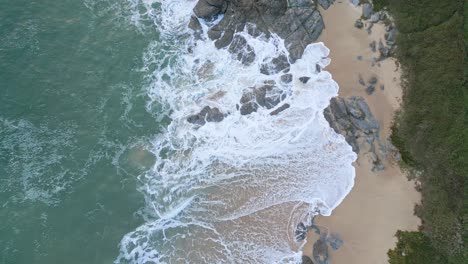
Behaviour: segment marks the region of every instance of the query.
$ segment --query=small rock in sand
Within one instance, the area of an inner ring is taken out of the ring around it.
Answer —
[[[359,29],[363,28],[364,24],[361,19],[357,19],[355,22],[354,26]]]
[[[369,44],[370,49],[371,47],[372,52],[376,52],[377,48],[376,45],[377,45],[375,40],[373,41]]]
[[[364,80],[363,79],[362,75],[359,75],[358,78],[359,85],[360,83],[363,87],[364,86],[366,85]]]

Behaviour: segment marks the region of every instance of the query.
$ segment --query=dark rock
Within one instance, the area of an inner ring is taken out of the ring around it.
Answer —
[[[382,90],[386,89],[385,88],[383,84],[381,85],[380,86],[381,91]]]
[[[317,0],[317,3],[325,9],[325,10],[329,8],[334,2],[334,0]]]
[[[217,18],[218,15],[223,13],[226,12],[228,5],[228,1],[222,0],[199,0],[193,10],[196,16],[200,18],[202,18],[206,20],[211,21]]]
[[[310,77],[306,77],[304,76],[305,77],[300,77],[299,80],[303,83],[305,84],[309,81]]]
[[[320,239],[316,241],[313,246],[313,258],[315,263],[318,264],[328,264],[330,263],[329,256],[328,247],[326,243],[323,239]]]
[[[334,250],[338,250],[343,244],[343,240],[341,239],[340,235],[336,233],[333,233],[327,237],[327,241],[332,249]]]
[[[369,85],[366,89],[366,93],[369,95],[372,95],[375,90],[375,85],[371,85],[373,84]]]
[[[322,70],[320,65],[318,64],[316,64],[316,68],[315,72],[318,73],[322,72],[320,71]]]
[[[293,78],[292,74],[285,74],[280,77],[281,78],[281,82],[285,84],[288,84],[292,82],[292,76]]]
[[[355,5],[353,6],[358,6],[360,2],[360,0],[349,0],[351,4]]]
[[[383,44],[382,41],[379,41],[379,47],[378,49],[380,53],[381,57],[385,58],[389,56],[390,54],[390,49]]]
[[[371,23],[375,23],[379,21],[381,17],[380,13],[375,13],[371,15],[370,20]]]
[[[371,47],[372,52],[376,52],[377,48],[376,46],[377,46],[375,39],[374,41],[372,41],[369,45],[370,49]]]
[[[357,19],[354,24],[355,27],[359,29],[363,28],[364,24],[361,19]]]
[[[364,19],[368,19],[372,16],[373,12],[373,8],[371,4],[369,3],[364,3],[362,7],[362,16]]]
[[[306,237],[307,233],[307,229],[303,223],[301,221],[296,227],[295,233],[295,237],[296,241],[303,241]]]
[[[251,64],[252,64],[255,59],[255,53],[253,49],[247,42],[243,36],[239,35],[235,35],[232,42],[229,47],[228,49],[233,56],[239,61],[243,64],[247,66]]]
[[[269,114],[272,115],[276,115],[285,110],[289,108],[290,106],[289,104],[285,103],[285,104],[276,109]]]
[[[212,108],[208,106],[205,106],[199,113],[188,117],[187,120],[190,123],[198,125],[203,125],[207,122],[221,122],[224,118],[224,114],[220,112],[221,111],[217,108]]]
[[[357,59],[360,61],[362,61],[363,57],[361,56],[357,56]]]
[[[289,69],[290,65],[286,56],[287,55],[282,54],[281,55],[268,61],[263,63],[260,68],[260,73],[268,75],[275,74],[282,71],[289,71]]]
[[[303,255],[302,258],[302,262],[300,263],[305,264],[314,264],[311,259],[307,256]]]

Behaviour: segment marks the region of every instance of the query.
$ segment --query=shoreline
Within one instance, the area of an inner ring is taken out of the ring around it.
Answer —
[[[317,226],[324,227],[331,233],[338,233],[344,241],[344,245],[336,251],[331,251],[331,263],[387,263],[387,251],[395,246],[397,240],[394,236],[397,230],[417,230],[421,220],[413,214],[415,204],[420,201],[420,195],[414,187],[414,181],[408,181],[391,154],[382,160],[385,170],[372,172],[373,163],[369,152],[361,151],[358,156],[358,160],[354,164],[356,175],[354,187],[345,199],[333,212],[331,216],[319,216],[316,220]],[[368,104],[370,109],[380,126],[380,138],[385,147],[391,147],[387,140],[391,133],[390,129],[392,124],[394,114],[400,107],[402,92],[400,81],[401,73],[395,58],[389,57],[377,63],[373,59],[378,53],[373,52],[369,46],[372,41],[384,40],[385,26],[380,22],[373,25],[371,35],[365,30],[366,26],[360,30],[354,26],[355,20],[361,17],[362,6],[355,7],[346,1],[333,3],[327,10],[319,8],[324,20],[325,28],[318,40],[323,42],[330,50],[331,63],[326,69],[333,77],[340,87],[339,97],[362,96]],[[367,95],[365,87],[358,83],[360,75],[365,81],[372,77],[377,77],[379,83],[373,94]],[[303,249],[304,255],[311,257],[315,234],[309,231],[308,240]],[[380,89],[380,85],[384,85],[384,90]]]

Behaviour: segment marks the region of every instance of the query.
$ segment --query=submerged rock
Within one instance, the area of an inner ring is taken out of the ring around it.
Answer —
[[[292,74],[285,74],[280,77],[282,83],[284,84],[288,84],[292,82],[292,78],[293,78]]]
[[[306,84],[310,79],[310,77],[302,76],[304,77],[300,77],[299,79],[302,83]]]
[[[313,246],[313,258],[315,263],[318,264],[330,264],[329,255],[328,247],[326,243],[323,239],[320,239],[316,241]]]
[[[381,57],[385,58],[389,56],[390,54],[390,49],[384,45],[382,41],[379,41],[379,47],[378,49],[380,53]]]
[[[229,1],[221,0],[199,0],[193,10],[196,16],[200,18],[207,19],[205,20],[211,21],[217,18],[217,16],[225,12],[228,6]]]
[[[287,58],[285,54],[281,54],[281,55],[277,57],[263,63],[260,68],[260,72],[263,74],[269,75],[278,73],[282,71],[286,71],[285,72],[289,71],[290,65]]]
[[[270,85],[264,85],[258,88],[256,87],[247,89],[243,94],[240,100],[240,105],[241,103],[240,109],[241,115],[247,115],[257,111],[258,107],[263,107],[267,109],[271,109],[278,105],[285,97],[282,93],[276,86]]]
[[[364,24],[361,19],[357,19],[354,24],[355,27],[359,29],[363,28]]]
[[[372,114],[367,104],[363,98],[359,96],[354,96],[346,99],[339,97],[335,97],[331,99],[330,104],[324,111],[324,116],[336,133],[342,134],[356,153],[359,153],[360,149],[358,142],[360,138],[371,138],[372,143],[378,136],[379,128],[379,124]]]
[[[343,240],[341,239],[340,235],[336,233],[333,233],[327,237],[327,241],[332,249],[334,250],[338,250],[343,244]]]
[[[254,50],[247,42],[243,36],[239,35],[235,35],[228,49],[233,56],[244,65],[248,66],[254,62],[255,58],[255,54]]]
[[[302,262],[300,263],[305,264],[314,264],[311,259],[307,256],[304,256],[303,254],[302,258]]]

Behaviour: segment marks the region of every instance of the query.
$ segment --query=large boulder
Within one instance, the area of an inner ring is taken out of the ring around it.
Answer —
[[[313,258],[315,263],[318,264],[328,264],[330,263],[328,247],[327,244],[324,239],[321,238],[314,243],[313,248]]]

